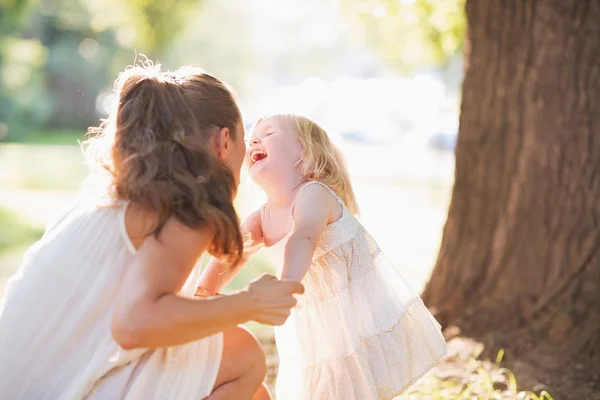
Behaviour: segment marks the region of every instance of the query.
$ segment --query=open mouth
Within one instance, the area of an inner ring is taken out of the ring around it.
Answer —
[[[267,156],[267,153],[262,150],[254,149],[250,152],[249,156],[250,166],[252,166],[268,157]]]

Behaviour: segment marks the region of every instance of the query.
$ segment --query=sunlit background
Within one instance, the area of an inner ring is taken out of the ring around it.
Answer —
[[[453,179],[453,149],[457,131],[464,34],[463,0],[408,0],[378,1],[340,0],[215,0],[166,2],[145,0],[58,1],[6,1],[2,1],[0,32],[0,298],[6,280],[19,265],[24,249],[41,234],[46,223],[71,201],[86,173],[77,141],[82,138],[88,126],[98,124],[113,102],[112,84],[118,72],[144,55],[170,69],[187,64],[196,64],[231,84],[237,92],[247,128],[264,113],[287,111],[307,114],[322,122],[345,152],[362,212],[362,220],[418,290],[424,285],[435,258]],[[262,202],[260,191],[244,181],[238,205],[242,216]],[[259,257],[235,283],[239,286],[266,267],[269,263]]]
[[[113,102],[112,85],[117,73],[144,55],[170,69],[189,64],[196,64],[231,84],[236,90],[247,128],[263,114],[283,111],[301,113],[314,117],[325,126],[345,153],[362,213],[361,220],[418,291],[427,280],[436,257],[453,181],[454,147],[458,125],[465,28],[463,0],[285,0],[182,0],[175,2],[144,0],[29,0],[1,0],[0,7],[0,302],[6,281],[17,269],[26,248],[42,234],[45,224],[72,201],[86,172],[77,141],[82,139],[88,126],[98,124]],[[260,191],[244,179],[237,203],[242,217],[264,201]],[[272,268],[265,253],[253,260],[232,285],[233,289],[247,284],[249,280]]]

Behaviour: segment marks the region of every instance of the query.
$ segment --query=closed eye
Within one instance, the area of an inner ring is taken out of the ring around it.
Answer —
[[[269,136],[277,132],[267,132],[266,134],[261,137],[257,136],[253,137],[246,137],[244,140],[246,144],[248,144],[252,142],[253,140],[257,139],[261,139]]]

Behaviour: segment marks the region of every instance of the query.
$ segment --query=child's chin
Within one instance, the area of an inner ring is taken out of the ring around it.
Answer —
[[[249,175],[251,179],[258,183],[260,180],[264,179],[266,175],[264,169],[263,171],[262,165],[255,165],[249,169]]]
[[[258,168],[250,170],[249,175],[252,181],[256,184],[263,189],[267,186],[271,186],[277,179],[277,174],[274,175],[272,170],[269,168],[264,168],[264,166],[260,166],[263,168]]]

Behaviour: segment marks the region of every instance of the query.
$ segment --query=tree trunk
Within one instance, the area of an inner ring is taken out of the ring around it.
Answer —
[[[507,348],[510,353],[548,368],[573,371],[573,367],[600,357],[600,128],[600,0],[467,0],[466,10],[469,27],[469,61],[464,82],[459,134],[456,152],[455,183],[439,256],[432,277],[423,294],[424,300],[444,323],[457,323],[466,333],[488,338],[486,342]],[[576,372],[582,379],[599,379],[592,370]]]

